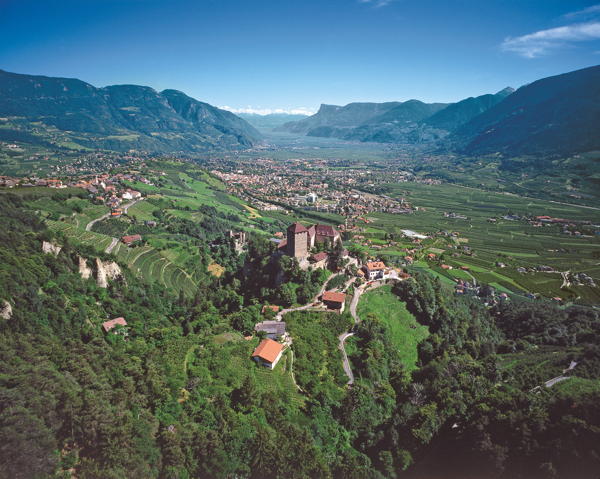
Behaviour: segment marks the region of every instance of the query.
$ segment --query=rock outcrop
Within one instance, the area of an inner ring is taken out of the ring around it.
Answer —
[[[86,259],[80,256],[78,256],[79,264],[79,273],[82,277],[83,279],[87,279],[91,277],[93,273],[93,271],[91,267],[90,268]]]
[[[4,300],[0,304],[0,318],[4,319],[6,320],[11,319],[13,310],[11,305],[8,301]]]
[[[54,244],[49,242],[43,241],[42,244],[42,250],[43,252],[48,254],[52,254],[56,256],[58,255],[62,248],[62,246]]]
[[[105,288],[108,286],[108,281],[117,279],[122,277],[122,272],[120,268],[117,263],[108,261],[109,262],[104,262],[98,258],[96,258],[96,277],[98,286]]]

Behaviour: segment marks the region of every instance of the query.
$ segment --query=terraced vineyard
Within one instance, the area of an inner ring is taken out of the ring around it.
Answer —
[[[190,296],[194,294],[196,287],[195,283],[188,273],[173,263],[154,248],[147,246],[130,248],[119,242],[113,253],[118,260],[128,265],[129,269],[143,278],[147,280],[156,281],[168,288],[177,291],[183,291],[186,295]]]
[[[73,224],[61,221],[45,220],[50,230],[59,232],[65,235],[70,241],[92,247],[94,249],[99,252],[103,252],[110,245],[112,238],[108,236],[78,228]]]

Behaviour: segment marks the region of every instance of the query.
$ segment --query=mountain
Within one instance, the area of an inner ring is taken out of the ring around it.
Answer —
[[[476,97],[471,97],[450,105],[426,119],[424,123],[435,128],[452,131],[494,106],[516,90],[512,88],[508,87],[495,94],[487,94]]]
[[[413,144],[432,143],[445,137],[456,128],[499,102],[512,92],[509,87],[494,95],[490,94],[466,99],[454,104],[436,103],[425,103],[415,99],[404,102],[372,103],[351,103],[343,107],[332,105],[322,105],[316,114],[303,120],[284,124],[282,130],[318,137],[333,137],[352,141]]]
[[[435,103],[429,104],[416,100],[409,100],[402,103],[385,113],[374,118],[364,123],[369,124],[396,123],[401,122],[418,122],[427,118],[439,111],[444,109],[449,105],[442,103]]]
[[[400,143],[409,143],[413,144],[433,141],[445,135],[445,132],[439,132],[421,127],[420,122],[448,106],[447,104],[437,103],[428,104],[417,100],[409,100],[401,103],[384,113],[368,120],[361,125],[344,134],[343,139],[365,142]]]
[[[567,154],[587,151],[600,150],[600,65],[539,80],[522,87],[499,103],[459,128],[449,139],[451,147],[468,154],[485,154],[498,152],[512,156],[524,155]]]
[[[77,147],[109,149],[119,151],[138,149],[153,152],[198,152],[213,148],[232,148],[249,147],[261,138],[259,132],[244,120],[229,112],[196,100],[176,90],[166,90],[159,92],[149,87],[133,85],[119,85],[97,88],[81,80],[17,74],[0,70],[0,116],[8,121],[3,127],[0,139],[10,140],[12,136],[18,138],[27,133],[42,142],[59,145],[67,140]]]
[[[372,118],[385,113],[400,104],[399,102],[389,102],[387,103],[351,103],[344,106],[330,105],[322,104],[317,113],[305,119],[298,121],[285,123],[281,129],[288,132],[306,134],[310,131],[320,128],[348,129],[358,126]]]
[[[308,115],[300,114],[279,113],[275,113],[263,115],[254,113],[238,113],[238,116],[243,119],[256,128],[261,129],[272,129],[280,127],[285,123],[299,121],[308,118]]]

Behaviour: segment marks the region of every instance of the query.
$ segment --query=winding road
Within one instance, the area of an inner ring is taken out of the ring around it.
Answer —
[[[354,321],[355,325],[361,321],[357,313],[357,307],[359,300],[363,293],[380,287],[386,284],[386,280],[382,280],[370,285],[364,284],[356,288],[355,292],[350,304],[350,313]],[[343,359],[343,369],[348,378],[347,385],[351,386],[354,382],[354,377],[347,354],[345,348],[345,343],[346,339],[354,335],[354,332],[350,331],[338,336],[339,342],[338,347],[342,353]],[[387,280],[400,281],[400,279],[396,277],[391,277]]]
[[[109,212],[101,216],[93,220],[92,220],[86,225],[85,230],[90,232],[92,228],[95,223],[103,220],[109,217],[111,213]],[[127,214],[127,210],[134,205],[143,199],[144,198],[139,198],[127,204],[122,207],[124,213]]]
[[[86,225],[85,230],[90,232],[94,224],[105,219],[109,218],[111,213],[109,212],[97,218],[92,220]],[[104,252],[108,254],[111,253],[118,243],[118,238],[111,238],[111,243],[107,247]],[[122,208],[124,213],[127,214],[128,209],[143,199],[144,198],[139,198],[135,200],[126,204]]]

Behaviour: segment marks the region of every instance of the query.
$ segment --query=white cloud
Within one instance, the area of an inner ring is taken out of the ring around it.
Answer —
[[[587,17],[600,15],[600,3],[595,5],[591,6],[584,9],[568,13],[563,17],[567,18]]]
[[[226,106],[220,106],[219,108],[229,111],[233,113],[246,113],[262,115],[275,114],[292,114],[313,115],[316,111],[309,108],[304,107],[300,107],[288,109],[276,108],[277,109],[265,108],[255,108],[251,106],[248,106],[244,108],[236,108],[225,105]]]
[[[573,24],[539,31],[529,34],[517,37],[509,37],[505,39],[501,46],[502,50],[516,53],[527,58],[534,58],[548,53],[552,50],[577,42],[582,42],[600,39],[600,21],[594,21],[590,22]]]
[[[379,8],[384,7],[388,5],[394,1],[395,0],[358,0],[359,2],[360,3],[369,4],[376,8]]]

